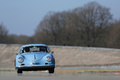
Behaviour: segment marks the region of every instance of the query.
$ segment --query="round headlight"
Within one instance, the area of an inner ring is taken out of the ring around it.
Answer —
[[[24,61],[22,57],[19,57],[18,60],[19,63],[22,63]]]
[[[46,60],[50,62],[51,60],[51,56],[47,56],[46,59]]]

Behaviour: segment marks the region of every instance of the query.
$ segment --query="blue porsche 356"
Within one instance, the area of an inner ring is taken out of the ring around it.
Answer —
[[[43,44],[27,44],[29,45],[24,45],[20,48],[19,53],[16,53],[15,64],[15,68],[17,71],[17,73],[22,73],[24,71],[31,71],[44,70],[48,70],[50,74],[51,73],[54,73],[55,64],[55,60],[53,54],[52,55],[53,51],[51,51],[47,45]]]

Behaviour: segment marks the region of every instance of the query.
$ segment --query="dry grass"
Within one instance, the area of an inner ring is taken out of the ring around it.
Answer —
[[[55,69],[55,73],[82,73],[86,72],[95,73],[105,73],[116,72],[120,73],[120,69]],[[0,72],[13,72],[17,70],[2,70],[4,69],[0,70]],[[44,70],[43,72],[45,72]],[[41,71],[40,70],[40,72],[41,72]]]
[[[60,73],[75,73],[88,72],[97,72],[95,73],[100,72],[120,72],[120,69],[56,69],[55,72]]]

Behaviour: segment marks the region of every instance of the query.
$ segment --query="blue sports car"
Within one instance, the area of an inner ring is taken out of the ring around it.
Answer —
[[[51,73],[54,73],[55,64],[55,60],[53,55],[53,51],[51,51],[47,45],[43,44],[27,44],[29,45],[24,45],[20,48],[19,53],[16,53],[15,64],[15,68],[17,71],[17,73],[22,73],[24,71],[31,71],[44,70],[48,70],[50,74]]]

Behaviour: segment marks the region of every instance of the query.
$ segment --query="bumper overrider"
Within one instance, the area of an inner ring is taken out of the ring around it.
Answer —
[[[55,68],[55,65],[52,65],[48,66],[25,66],[15,67],[16,70],[19,70],[17,69],[24,71],[32,71],[43,70],[47,70]]]

